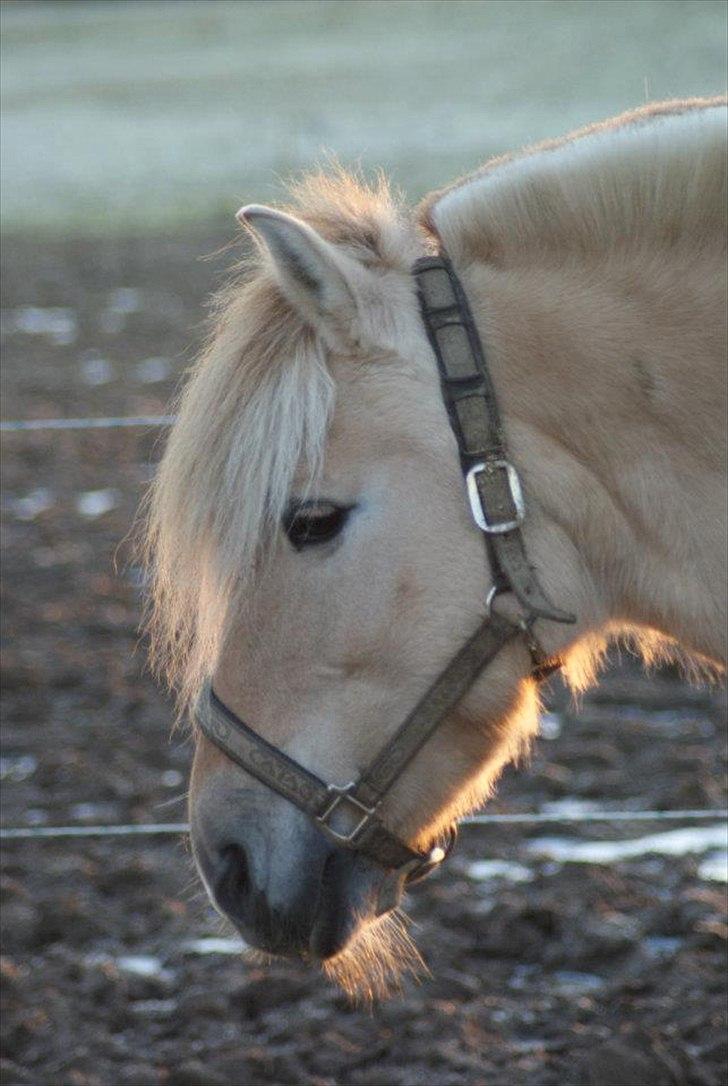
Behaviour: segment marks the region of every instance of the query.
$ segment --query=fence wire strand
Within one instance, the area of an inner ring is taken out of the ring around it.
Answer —
[[[172,415],[154,416],[89,417],[21,420],[8,420],[0,421],[0,432],[40,431],[45,430],[83,430],[170,426],[176,421],[176,416]]]
[[[597,823],[688,821],[728,818],[728,809],[692,809],[688,810],[659,811],[653,810],[569,812],[525,812],[506,814],[477,814],[464,819],[461,826],[566,823]],[[190,832],[188,823],[142,823],[107,825],[25,826],[0,827],[0,841],[40,839],[111,837],[142,837],[184,834]],[[177,420],[174,415],[150,416],[90,417],[7,420],[0,421],[0,432],[110,430],[115,429],[170,426]]]
[[[564,823],[690,821],[703,820],[728,820],[728,809],[717,809],[656,810],[635,810],[575,812],[524,812],[505,814],[480,814],[462,819],[461,826]],[[0,829],[0,840],[67,838],[155,836],[184,834],[189,832],[189,825],[185,823],[141,823],[139,824],[42,826],[6,827]]]

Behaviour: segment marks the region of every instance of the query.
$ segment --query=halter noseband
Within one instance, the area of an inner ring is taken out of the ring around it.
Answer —
[[[423,321],[438,363],[442,393],[457,442],[472,516],[484,535],[493,581],[487,600],[485,620],[442,671],[393,736],[358,777],[343,787],[325,782],[262,738],[220,701],[209,683],[203,690],[195,711],[202,732],[238,765],[310,816],[324,833],[339,846],[360,852],[392,872],[379,901],[379,912],[395,904],[400,886],[426,875],[446,857],[455,836],[453,831],[444,845],[424,854],[413,849],[384,826],[377,813],[382,801],[406,767],[503,647],[518,636],[524,638],[533,662],[532,675],[540,681],[561,665],[559,660],[546,657],[532,631],[537,618],[573,624],[575,616],[555,608],[546,597],[527,558],[521,530],[525,507],[518,473],[509,460],[494,391],[482,346],[465,293],[447,256],[420,258],[413,267]],[[513,592],[523,609],[516,622],[492,612],[493,598],[502,592]]]

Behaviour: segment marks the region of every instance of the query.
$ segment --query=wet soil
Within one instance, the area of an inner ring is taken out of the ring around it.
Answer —
[[[372,1008],[353,1006],[322,977],[292,965],[256,966],[198,940],[227,934],[199,892],[184,838],[7,842],[2,867],[2,1081],[7,1084],[214,1086],[218,1084],[460,1084],[718,1086],[726,1081],[725,886],[708,878],[702,855],[644,855],[605,866],[538,859],[528,844],[544,834],[606,840],[672,828],[601,824],[466,828],[450,865],[412,894],[407,907],[431,974]],[[170,709],[145,673],[138,641],[140,578],[124,540],[158,449],[158,431],[3,435],[3,824],[10,825],[182,820],[189,749],[182,734],[169,735]],[[200,334],[204,300],[230,256],[199,261],[227,239],[223,237],[50,244],[10,238],[3,248],[3,417],[161,414]],[[560,803],[623,809],[717,807],[725,805],[725,696],[722,690],[687,686],[671,668],[647,677],[626,657],[576,709],[555,682],[544,729],[529,765],[507,773],[491,811],[525,811]],[[506,860],[500,874],[482,875],[472,862]]]

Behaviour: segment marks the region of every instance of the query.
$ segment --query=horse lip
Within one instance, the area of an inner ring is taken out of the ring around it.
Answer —
[[[317,920],[312,929],[309,941],[309,952],[312,959],[316,961],[323,962],[336,956],[343,951],[353,935],[356,924],[348,920],[346,922],[333,925]]]
[[[387,873],[381,882],[377,894],[375,912],[376,918],[392,911],[399,906],[404,892],[406,880],[406,874],[398,869]]]

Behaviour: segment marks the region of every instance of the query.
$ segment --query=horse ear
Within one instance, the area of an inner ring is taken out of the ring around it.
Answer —
[[[334,346],[341,346],[342,337],[351,340],[357,311],[354,283],[358,269],[355,262],[337,250],[308,225],[291,215],[260,205],[247,205],[237,213],[237,220],[250,229],[269,254],[280,288],[305,321],[317,329]]]

